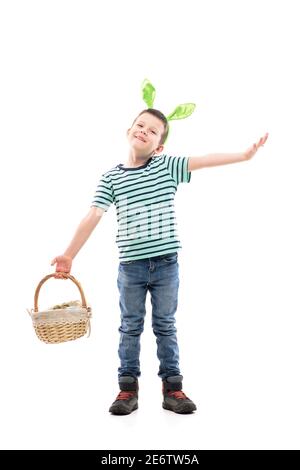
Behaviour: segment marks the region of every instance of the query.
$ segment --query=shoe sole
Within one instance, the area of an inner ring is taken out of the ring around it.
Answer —
[[[192,409],[187,405],[181,409],[180,410],[176,410],[172,408],[172,407],[168,405],[163,402],[162,405],[163,408],[167,410],[172,411],[179,414],[190,414],[194,412],[197,408]]]
[[[115,415],[127,415],[131,413],[137,409],[138,409],[138,405],[137,403],[131,411],[119,410],[109,410],[109,412]]]

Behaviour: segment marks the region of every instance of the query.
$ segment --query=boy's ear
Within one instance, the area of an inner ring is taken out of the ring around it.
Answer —
[[[165,146],[161,145],[155,150],[155,153],[161,153],[163,151],[164,147]]]

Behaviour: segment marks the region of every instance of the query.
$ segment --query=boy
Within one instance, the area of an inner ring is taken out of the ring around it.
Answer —
[[[159,110],[148,108],[141,112],[134,121],[127,133],[130,150],[125,164],[120,164],[103,174],[97,187],[90,211],[80,224],[71,243],[63,255],[53,259],[50,265],[57,264],[55,278],[64,278],[64,273],[70,273],[72,261],[93,230],[113,202],[117,206],[118,232],[116,240],[119,250],[119,268],[117,281],[120,297],[121,320],[119,350],[120,366],[118,370],[118,377],[120,392],[108,411],[114,414],[121,415],[130,413],[138,408],[138,378],[140,374],[140,338],[144,324],[146,294],[150,291],[152,307],[152,325],[157,344],[157,353],[160,363],[158,375],[162,379],[163,391],[163,408],[178,413],[191,413],[196,410],[196,405],[182,391],[182,377],[179,367],[179,353],[176,334],[175,319],[179,283],[177,253],[181,246],[176,233],[176,221],[174,209],[174,197],[179,183],[190,182],[191,171],[206,167],[249,160],[268,138],[267,134],[245,152],[234,154],[212,154],[200,157],[172,157],[161,153],[169,131],[168,120]]]

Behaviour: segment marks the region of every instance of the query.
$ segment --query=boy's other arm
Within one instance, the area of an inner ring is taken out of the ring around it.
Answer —
[[[76,255],[88,238],[100,220],[105,210],[100,208],[93,206],[85,217],[81,221],[70,244],[66,250],[63,255],[56,256],[51,262],[51,266],[56,265],[56,271],[54,277],[58,279],[67,279],[66,274],[70,274],[73,260]]]
[[[101,219],[105,210],[98,207],[91,207],[87,215],[83,218],[78,227],[70,244],[64,253],[65,256],[69,256],[73,259],[77,254],[89,237],[94,229]]]
[[[240,153],[226,153],[210,154],[202,156],[196,157],[188,157],[188,171],[192,171],[198,169],[220,165],[239,162],[246,161],[252,158],[260,147],[264,145],[268,137],[268,133],[266,133],[264,137],[261,137],[257,143],[255,143],[245,151]]]

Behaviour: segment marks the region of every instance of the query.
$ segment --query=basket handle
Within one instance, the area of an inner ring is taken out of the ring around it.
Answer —
[[[44,283],[44,282],[50,278],[55,276],[57,274],[55,273],[51,273],[53,274],[46,275],[39,283],[36,289],[34,297],[34,313],[38,312],[38,298],[41,287]],[[82,288],[80,284],[75,278],[75,277],[67,273],[64,273],[64,277],[68,278],[74,282],[78,288],[80,292],[81,297],[82,305],[83,308],[87,308],[85,296]]]

